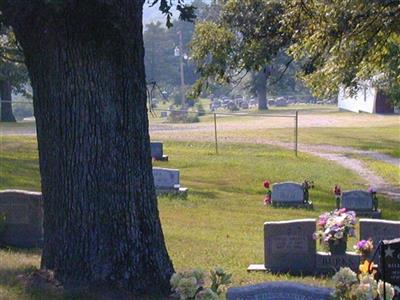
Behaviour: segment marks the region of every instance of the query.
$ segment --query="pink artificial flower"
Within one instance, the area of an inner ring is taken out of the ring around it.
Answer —
[[[272,200],[270,195],[269,194],[265,196],[264,201],[264,205],[267,205],[272,203]]]
[[[371,193],[376,193],[376,189],[374,187],[370,186],[368,189],[368,192]]]

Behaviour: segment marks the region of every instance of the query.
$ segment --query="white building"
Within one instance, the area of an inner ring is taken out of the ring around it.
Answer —
[[[392,104],[389,99],[379,88],[375,87],[370,83],[361,83],[357,91],[354,95],[350,95],[348,89],[340,88],[338,96],[338,108],[342,110],[346,110],[359,113],[359,112],[374,113],[393,113],[394,109]]]

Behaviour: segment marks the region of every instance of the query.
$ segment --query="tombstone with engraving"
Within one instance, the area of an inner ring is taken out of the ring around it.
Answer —
[[[302,184],[297,183],[293,182],[284,182],[282,183],[277,183],[272,185],[272,205],[276,207],[290,207],[309,208],[313,208],[312,202],[308,200],[305,196],[305,191]]]
[[[379,266],[381,279],[393,285],[400,287],[400,237],[392,240],[384,240],[382,245],[381,254],[380,260],[381,262]]]
[[[188,192],[188,188],[180,187],[180,173],[178,169],[172,169],[153,167],[153,174],[155,187],[158,194],[174,194],[186,197]]]
[[[341,200],[341,208],[346,208],[347,210],[351,210],[356,212],[357,216],[365,216],[373,218],[381,218],[381,210],[377,208],[377,204],[374,200],[373,196],[370,192],[359,190],[354,190],[350,191],[343,192]]]
[[[315,271],[319,274],[332,274],[337,272],[342,267],[348,267],[354,271],[358,271],[360,262],[360,257],[357,253],[353,252],[347,252],[342,255],[337,255],[325,252],[319,252],[319,250],[316,254],[316,266]]]
[[[312,237],[315,227],[315,219],[303,219],[300,220],[269,222],[264,223],[264,265],[259,265],[253,264],[248,267],[248,271],[268,270],[272,272],[283,273],[289,272],[295,274],[310,274],[314,272],[316,248],[316,244]]]
[[[0,215],[5,216],[4,232],[1,233],[0,239],[1,243],[10,246],[25,248],[38,247],[42,245],[43,239],[43,229],[42,225],[43,221],[43,215],[41,193],[19,190],[4,190],[0,192]]]
[[[335,255],[325,252],[317,252],[316,245],[316,241],[312,238],[316,228],[316,219],[299,219],[299,220],[268,222],[264,223],[264,264],[250,264],[247,271],[268,271],[276,273],[307,274],[331,274],[337,271],[342,267],[349,267],[354,271],[358,270],[360,259],[359,255],[354,252],[347,252],[342,255]]]
[[[158,142],[151,142],[151,157],[156,160],[163,161],[168,161],[168,155],[164,155],[163,152],[163,144],[164,143],[156,141]]]

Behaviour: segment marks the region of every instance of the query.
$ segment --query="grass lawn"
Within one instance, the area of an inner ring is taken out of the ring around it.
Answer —
[[[298,142],[301,144],[322,145],[345,146],[351,147],[362,150],[372,150],[388,154],[395,157],[400,157],[400,126],[395,125],[388,127],[374,127],[370,128],[366,127],[359,128],[353,127],[317,127],[299,128],[298,137]],[[221,136],[229,137],[230,136],[238,136],[250,138],[262,137],[273,140],[285,142],[294,142],[294,128],[272,128],[267,130],[242,130],[231,132],[222,132]]]
[[[171,142],[164,142],[164,152],[169,155],[170,162],[156,162],[155,165],[170,168],[179,168],[181,172],[181,184],[189,189],[188,199],[178,199],[167,197],[159,197],[159,207],[167,246],[176,270],[183,270],[198,267],[206,270],[214,266],[221,266],[233,274],[233,285],[240,285],[272,280],[290,280],[326,286],[331,285],[330,278],[296,277],[288,275],[274,275],[266,273],[247,273],[246,269],[249,263],[263,263],[263,223],[269,221],[316,217],[323,211],[334,209],[334,200],[330,192],[335,183],[344,184],[349,188],[365,188],[363,179],[352,172],[321,159],[302,154],[296,159],[292,152],[264,145],[238,144],[221,144],[221,155],[215,155],[213,143]],[[0,148],[0,189],[12,188],[40,190],[40,184],[38,172],[36,142],[34,137],[10,137],[2,137]],[[39,267],[40,251],[0,250],[0,299],[55,299],[55,295],[45,295],[39,292],[27,292],[18,284],[17,275],[28,272],[34,267]],[[276,209],[262,205],[264,191],[262,183],[265,178],[273,182],[292,180],[297,181],[308,179],[314,180],[316,185],[310,194],[315,206],[315,211],[296,209]],[[381,198],[380,205],[385,219],[400,219],[400,203],[395,203]],[[75,295],[72,299],[89,299],[88,295],[79,297]],[[347,247],[352,247],[353,239]],[[69,299],[64,295],[61,299]]]

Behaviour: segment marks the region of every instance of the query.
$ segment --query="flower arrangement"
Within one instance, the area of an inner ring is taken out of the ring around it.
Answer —
[[[336,184],[333,190],[334,195],[337,197],[341,197],[342,193],[341,188],[340,186]]]
[[[373,203],[375,212],[376,211],[378,210],[378,203],[377,192],[376,188],[375,188],[371,186],[368,188],[368,192],[372,195]]]
[[[372,253],[373,249],[374,248],[372,239],[367,239],[369,240],[361,240],[355,245],[354,246],[355,252],[359,254],[360,255],[367,256]]]
[[[321,243],[327,246],[330,241],[347,240],[347,237],[351,236],[355,236],[356,215],[354,211],[348,211],[344,208],[331,212],[327,212],[319,216],[319,220],[317,222],[318,230],[314,233],[313,237],[315,240],[319,239]]]
[[[303,192],[304,196],[303,198],[305,203],[307,203],[309,200],[309,189],[310,189],[314,188],[314,183],[313,181],[305,180],[304,181],[302,184]]]
[[[200,270],[194,270],[185,272],[175,273],[171,278],[170,282],[173,290],[180,300],[218,300],[219,296],[222,292],[224,287],[225,286],[231,283],[231,274],[227,274],[222,268],[216,268],[211,270],[209,275],[210,277],[211,285],[210,289],[205,287],[205,274]]]
[[[340,203],[342,196],[342,191],[340,186],[336,184],[333,190],[333,192],[335,196],[336,204],[336,208],[339,209],[340,209]]]
[[[265,189],[266,189],[266,194],[264,198],[264,205],[267,205],[272,203],[272,197],[271,199],[272,193],[270,189],[270,182],[267,180],[265,180],[263,184]]]
[[[345,267],[340,269],[332,278],[334,282],[335,286],[334,292],[332,294],[333,299],[349,300],[356,299],[369,299],[373,300],[377,299],[383,299],[390,300],[395,296],[394,289],[389,283],[385,284],[386,291],[386,295],[384,295],[383,283],[380,279],[379,282],[376,281],[373,274],[361,273],[357,278],[357,274],[349,268]]]

